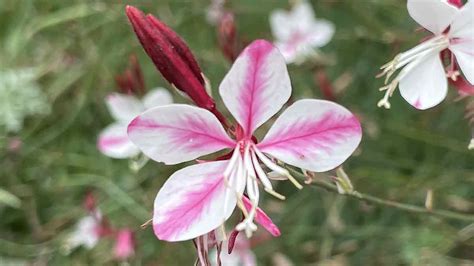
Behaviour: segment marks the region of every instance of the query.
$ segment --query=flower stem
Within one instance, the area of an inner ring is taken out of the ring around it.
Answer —
[[[385,206],[413,213],[419,213],[425,215],[430,215],[448,219],[459,220],[465,221],[474,222],[474,214],[465,214],[457,212],[445,210],[426,209],[425,207],[403,203],[385,199],[355,191],[351,192],[353,193],[347,194],[340,194],[341,196],[345,196],[381,206]],[[338,193],[336,185],[318,178],[314,178],[311,183],[311,185],[323,188],[329,191],[333,192]],[[303,174],[296,170],[289,168],[287,169],[296,177],[304,179],[305,177]]]

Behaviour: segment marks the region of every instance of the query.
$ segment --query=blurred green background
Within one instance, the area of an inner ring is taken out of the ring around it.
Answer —
[[[68,254],[63,247],[65,238],[85,212],[81,204],[86,191],[93,188],[102,211],[115,227],[129,227],[136,230],[137,253],[128,263],[132,265],[191,265],[196,258],[192,242],[170,243],[158,241],[150,228],[141,231],[140,225],[151,217],[152,205],[156,193],[168,176],[180,167],[166,166],[151,161],[138,172],[130,171],[128,161],[107,158],[96,149],[96,139],[99,132],[112,121],[103,101],[105,95],[116,90],[114,76],[126,68],[129,55],[135,53],[139,58],[149,88],[160,86],[170,88],[141,49],[124,13],[125,4],[132,4],[162,19],[186,40],[215,89],[231,65],[219,51],[215,27],[206,22],[206,9],[210,2],[202,0],[111,1],[47,0],[0,0],[0,71],[31,67],[47,103],[41,114],[28,116],[22,129],[16,132],[8,132],[1,127],[0,178],[0,265],[92,265],[115,264],[112,254],[113,241],[105,239],[92,250],[78,249]],[[434,207],[474,214],[474,153],[466,148],[471,133],[463,118],[464,102],[455,102],[456,92],[451,90],[448,99],[434,109],[421,112],[411,107],[396,93],[392,100],[392,110],[377,109],[376,103],[384,94],[377,91],[384,81],[375,79],[379,67],[399,52],[415,45],[425,34],[415,31],[417,25],[408,15],[404,0],[359,1],[320,0],[312,1],[317,17],[331,20],[336,26],[335,38],[321,50],[333,62],[325,67],[330,80],[337,80],[344,74],[351,81],[339,98],[340,103],[359,115],[364,128],[364,136],[358,153],[346,162],[345,168],[357,190],[380,197],[422,206],[428,189],[434,190]],[[474,265],[474,224],[409,213],[395,209],[372,205],[309,186],[298,192],[288,182],[278,182],[278,189],[288,197],[283,203],[265,195],[263,205],[283,233],[279,238],[268,238],[261,228],[253,244],[259,263],[263,265],[275,265],[282,256],[297,265]],[[288,1],[280,0],[239,0],[229,2],[227,7],[234,12],[240,37],[247,41],[259,38],[272,39],[268,22],[270,11],[289,7]],[[320,87],[315,83],[312,65],[289,66],[294,99],[308,97],[321,98]],[[16,94],[1,93],[0,98],[3,103],[18,101]],[[176,101],[186,101],[175,94]],[[0,112],[6,112],[4,103]],[[20,142],[20,147],[11,147]]]

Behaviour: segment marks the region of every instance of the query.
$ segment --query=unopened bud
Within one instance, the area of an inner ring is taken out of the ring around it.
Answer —
[[[343,194],[351,194],[355,191],[354,190],[353,186],[348,176],[345,172],[342,167],[338,167],[336,171],[337,176],[333,178],[335,182],[337,187],[338,193]]]

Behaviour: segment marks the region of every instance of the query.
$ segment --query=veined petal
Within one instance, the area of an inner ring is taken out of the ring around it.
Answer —
[[[319,172],[333,169],[345,161],[354,151],[360,142],[362,134],[360,124],[358,120],[350,111],[339,105],[329,101],[308,99],[306,100],[299,100],[285,110],[277,119],[261,143],[257,144],[257,148],[261,151],[267,153],[284,162],[307,170]]]
[[[277,49],[270,43],[264,40],[257,40],[252,43],[241,53],[220,85],[219,89],[221,97],[229,110],[242,127],[246,136],[251,136],[255,129],[257,128],[277,112],[289,98],[291,93],[291,84],[284,58]]]
[[[117,121],[121,121],[127,123],[131,121],[132,119],[143,111],[144,111],[144,107],[142,103],[134,96],[117,93],[112,93],[107,96],[105,100],[107,106],[110,113]]]
[[[453,21],[450,28],[448,35],[453,38],[458,38],[467,39],[472,41],[474,38],[474,3],[470,0],[460,9]],[[471,45],[471,52],[473,48],[474,49]]]
[[[201,156],[215,152],[225,148],[230,148],[235,146],[235,141],[229,138],[222,126],[214,115],[205,109],[183,104],[172,104],[174,105],[159,106],[146,111],[134,119],[129,125],[128,130],[128,134],[132,142],[140,148],[147,156],[156,161],[168,164],[175,164],[195,159]]]
[[[426,29],[436,34],[440,34],[448,27],[455,17],[459,9],[443,0],[408,0],[407,5],[408,11],[411,17],[419,24]]]
[[[154,203],[153,227],[156,236],[161,240],[174,241],[179,241],[188,240],[205,234],[216,228],[224,222],[232,213],[236,204],[236,197],[231,197],[227,202],[227,206],[224,206],[224,198],[227,188],[222,175],[229,161],[217,161],[189,166],[176,172],[170,177],[159,191]]]
[[[146,94],[142,100],[143,104],[146,109],[149,109],[153,107],[172,104],[173,103],[173,99],[171,94],[166,89],[162,88],[158,88],[151,90]]]
[[[400,80],[399,87],[402,97],[413,106],[418,109],[423,110],[433,107],[440,103],[446,97],[448,88],[447,83],[447,79],[440,59],[437,53],[432,53],[426,57],[414,67]],[[405,67],[411,67],[409,65]]]
[[[100,133],[97,143],[97,146],[100,151],[107,156],[114,158],[120,159],[129,158],[138,155],[140,151],[129,139],[127,132],[127,124],[118,122],[117,123],[111,124]]]
[[[255,219],[256,222],[262,226],[271,234],[276,237],[280,236],[281,234],[280,230],[279,229],[273,222],[269,216],[261,209],[257,207]],[[252,209],[252,204],[249,199],[245,196],[243,196],[242,199],[244,205],[248,212]]]

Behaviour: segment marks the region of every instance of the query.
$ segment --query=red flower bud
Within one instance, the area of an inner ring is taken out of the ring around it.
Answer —
[[[145,85],[143,75],[137,58],[135,55],[131,55],[129,59],[129,64],[128,68],[124,72],[124,73],[116,76],[115,78],[117,85],[122,93],[131,94],[144,94],[145,90]]]
[[[324,98],[331,101],[336,101],[336,97],[334,93],[334,89],[332,84],[328,77],[326,72],[324,69],[320,69],[315,72],[315,80],[318,85],[319,83],[319,86]]]
[[[130,21],[137,36],[145,51],[166,80],[185,93],[200,107],[210,110],[215,109],[215,104],[213,100],[207,93],[204,86],[204,81],[201,75],[201,71],[197,63],[189,49],[181,38],[162,22],[150,15],[146,16],[139,10],[131,6],[126,6],[126,13]]]
[[[240,52],[235,23],[234,16],[232,13],[228,12],[223,14],[219,21],[218,28],[218,37],[220,48],[222,52],[227,59],[232,62],[236,59]]]
[[[474,94],[474,85],[470,84],[466,79],[461,76],[457,76],[455,81],[451,77],[449,80],[450,83],[457,89],[460,96],[473,96]]]

